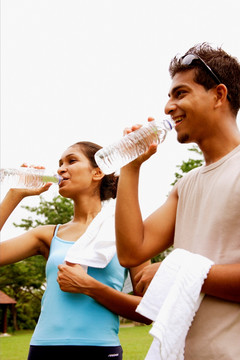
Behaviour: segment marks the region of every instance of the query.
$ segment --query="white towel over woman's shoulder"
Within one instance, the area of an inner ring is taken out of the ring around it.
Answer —
[[[102,268],[106,267],[112,259],[116,252],[115,235],[115,202],[111,201],[104,205],[101,210],[93,220],[88,227],[86,231],[70,248],[64,260],[69,262],[82,265],[85,269],[89,266],[93,267]]]
[[[204,296],[201,292],[202,285],[213,263],[212,261],[205,257],[197,254],[194,254],[182,249],[176,249],[169,254],[162,263],[150,284],[136,311],[154,321],[155,321],[150,332],[154,339],[152,344],[145,359],[150,360],[184,360],[184,355],[185,340],[194,317]]]

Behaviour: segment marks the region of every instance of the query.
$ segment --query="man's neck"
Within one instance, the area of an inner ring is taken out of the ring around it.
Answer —
[[[209,165],[219,160],[223,157],[229,153],[240,144],[240,132],[237,126],[236,121],[235,122],[227,123],[222,122],[218,127],[217,125],[214,131],[214,134],[209,136],[204,139],[198,144],[203,154],[206,164]]]

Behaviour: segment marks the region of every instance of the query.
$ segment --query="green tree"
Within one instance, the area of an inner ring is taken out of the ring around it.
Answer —
[[[45,282],[45,259],[41,256],[35,256],[14,264],[8,265],[0,268],[0,289],[17,301],[16,307],[17,313],[18,327],[21,329],[32,329],[35,325],[39,315],[41,299],[45,288],[44,284]],[[10,316],[8,323],[12,328],[12,319]]]
[[[187,150],[193,152],[196,154],[201,158],[197,159],[188,159],[188,161],[183,161],[181,165],[177,165],[177,169],[178,167],[180,169],[180,173],[176,172],[175,175],[175,179],[173,183],[170,185],[173,185],[186,173],[190,171],[195,168],[199,167],[203,165],[203,158],[202,153],[199,148],[199,147],[195,145],[191,148]]]
[[[0,289],[17,301],[16,307],[17,311],[18,327],[24,329],[31,329],[35,327],[40,312],[41,300],[45,287],[45,268],[46,260],[41,256],[34,256],[14,264],[8,265],[0,268]],[[38,207],[21,206],[37,216],[37,217],[25,219],[21,219],[21,224],[13,224],[17,227],[20,227],[28,230],[39,225],[50,224],[62,224],[70,221],[73,215],[73,204],[71,200],[58,196],[53,198],[53,200],[48,202],[42,197],[40,197],[40,202]],[[9,323],[11,328],[11,318],[9,318]],[[2,318],[0,311],[0,319]]]
[[[23,206],[22,207],[38,216],[35,218],[30,217],[21,220],[21,224],[13,224],[17,227],[20,227],[26,229],[24,230],[29,230],[30,228],[34,228],[40,225],[47,225],[62,224],[66,223],[72,219],[73,213],[73,203],[71,199],[64,198],[59,195],[59,196],[54,197],[52,201],[46,201],[41,195],[39,204],[37,207]]]

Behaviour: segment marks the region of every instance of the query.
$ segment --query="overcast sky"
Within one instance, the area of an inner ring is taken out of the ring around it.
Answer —
[[[40,164],[55,171],[62,152],[70,145],[81,140],[88,140],[106,145],[121,137],[124,127],[137,123],[144,123],[149,115],[162,120],[170,82],[168,68],[171,58],[177,54],[184,54],[191,46],[205,41],[215,46],[222,46],[224,50],[240,59],[240,48],[239,43],[240,27],[239,23],[240,3],[235,0],[169,1],[153,0],[2,0],[1,5],[1,167],[18,167],[21,163]],[[173,130],[159,148],[158,153],[142,168],[140,188],[140,196],[143,215],[147,215],[163,202],[171,187],[177,165],[192,156],[187,149],[191,146],[178,144]],[[19,208],[9,219],[2,233],[2,239],[8,238],[20,230],[13,230],[11,223],[21,218],[23,212]],[[57,187],[53,186],[45,198],[50,199],[57,194]],[[36,203],[29,197],[22,203],[29,205]],[[1,197],[3,197],[7,189],[2,186]]]

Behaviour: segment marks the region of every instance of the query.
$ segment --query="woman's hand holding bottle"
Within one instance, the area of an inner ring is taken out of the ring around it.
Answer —
[[[51,187],[52,183],[53,182],[48,182],[44,184],[42,185],[44,186],[33,188],[35,187],[30,188],[28,187],[16,188],[12,188],[12,189],[15,193],[20,195],[20,193],[23,197],[40,195]],[[21,166],[21,167],[28,168],[40,169],[44,170],[46,168],[42,166],[37,166],[33,165],[29,166],[25,163],[24,162]],[[31,177],[32,176],[31,174],[27,175],[27,176]]]
[[[9,189],[6,195],[0,205],[0,210],[1,214],[0,221],[0,230],[1,230],[6,221],[12,212],[17,206],[21,201],[24,198],[28,196],[34,196],[39,195],[48,190],[52,184],[51,182],[46,182],[43,186],[34,188],[20,187],[22,188],[15,188],[13,187]],[[24,163],[21,167],[27,167]],[[34,167],[36,168],[45,169],[42,167]]]

